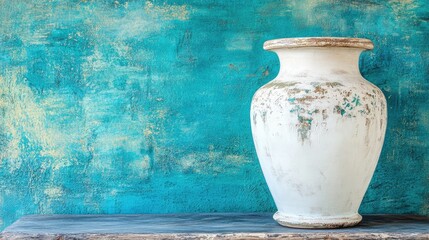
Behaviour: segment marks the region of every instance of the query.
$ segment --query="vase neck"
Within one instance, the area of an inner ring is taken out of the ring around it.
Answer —
[[[359,66],[359,56],[364,49],[358,48],[332,47],[305,47],[301,48],[290,48],[278,49],[272,50],[278,54],[280,62],[280,70],[277,78],[280,80],[284,79],[285,81],[289,77],[322,76],[342,74],[360,75]]]

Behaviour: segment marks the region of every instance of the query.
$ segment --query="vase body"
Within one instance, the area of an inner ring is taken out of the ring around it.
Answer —
[[[254,95],[251,106],[251,127],[256,150],[264,175],[278,210],[274,218],[280,225],[302,228],[332,228],[354,226],[362,220],[358,210],[373,174],[383,145],[387,120],[386,100],[381,90],[361,76],[358,65],[360,53],[365,50],[372,49],[372,43],[366,39],[332,38],[301,38],[273,40],[265,43],[263,48],[276,52],[280,60],[280,71],[276,78],[259,89]]]

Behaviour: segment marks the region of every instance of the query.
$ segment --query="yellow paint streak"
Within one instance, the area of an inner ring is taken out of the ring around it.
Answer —
[[[389,3],[389,4],[392,8],[397,20],[399,20],[402,18],[410,18],[411,13],[415,18],[415,12],[414,10],[419,7],[418,6],[414,0],[390,0]]]
[[[231,166],[238,166],[251,161],[244,156],[232,154],[226,155],[220,151],[215,151],[214,145],[209,145],[209,152],[197,152],[191,153],[187,155],[180,159],[180,164],[183,170],[187,171],[191,171],[195,173],[217,173],[225,171],[224,166],[221,161],[226,165]]]
[[[57,187],[56,186],[48,188],[47,187],[44,191],[44,195],[45,194],[50,198],[60,198],[63,194],[64,193],[62,188],[61,187]]]
[[[137,176],[140,178],[145,178],[149,176],[150,160],[149,156],[145,155],[142,159],[131,162],[129,168],[130,166],[132,176]]]
[[[9,72],[4,76],[0,76],[0,95],[3,96],[0,102],[0,108],[4,109],[6,118],[0,120],[0,123],[3,127],[10,140],[7,144],[5,151],[0,152],[0,162],[5,159],[9,159],[11,168],[10,171],[14,171],[20,167],[20,149],[24,146],[20,146],[24,135],[28,140],[28,146],[39,146],[42,148],[40,152],[40,156],[48,156],[58,160],[65,157],[65,152],[64,137],[62,133],[46,123],[46,112],[36,101],[34,94],[29,87],[18,80],[18,76],[24,71],[23,67]]]
[[[159,127],[155,126],[152,124],[147,124],[147,126],[145,128],[143,133],[146,138],[152,137],[153,135],[157,135],[161,134],[161,129]],[[164,119],[160,118],[158,119],[162,120]]]
[[[241,164],[250,162],[250,160],[245,157],[241,155],[237,155],[231,154],[232,155],[227,155],[225,156],[225,160],[232,164],[238,165]]]
[[[150,137],[153,133],[153,132],[151,128],[151,126],[149,126],[145,128],[144,131],[144,136],[146,137]]]
[[[189,19],[189,11],[187,6],[185,5],[177,6],[179,5],[168,5],[164,3],[162,6],[155,5],[150,1],[146,1],[145,6],[145,11],[150,14],[152,15],[159,16],[166,20],[180,20],[184,21]]]
[[[157,110],[157,114],[159,119],[165,119],[166,115],[167,115],[168,111],[167,109],[159,109],[161,110]]]

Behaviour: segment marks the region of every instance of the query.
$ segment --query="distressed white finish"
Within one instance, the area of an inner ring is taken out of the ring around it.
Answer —
[[[279,223],[286,226],[306,228],[331,228],[357,225],[361,220],[358,210],[376,166],[383,144],[387,118],[386,100],[382,92],[375,86],[361,76],[358,65],[359,55],[363,50],[372,48],[372,43],[365,39],[353,39],[357,44],[344,44],[348,39],[334,38],[331,44],[320,46],[316,44],[319,39],[327,43],[331,38],[311,38],[306,43],[306,39],[288,39],[282,47],[281,41],[277,40],[275,46],[270,48],[270,42],[265,44],[265,48],[276,52],[280,60],[281,67],[278,76],[255,93],[251,107],[251,126],[256,149],[264,175],[278,210],[274,217]]]

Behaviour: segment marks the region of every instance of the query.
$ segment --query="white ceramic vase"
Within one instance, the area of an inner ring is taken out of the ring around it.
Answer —
[[[332,228],[353,226],[359,223],[362,218],[357,212],[374,172],[383,144],[387,120],[386,100],[381,90],[361,76],[358,63],[361,51],[373,49],[373,43],[369,39],[346,38],[289,38],[266,41],[263,49],[276,52],[280,60],[280,71],[276,78],[259,89],[254,95],[251,106],[251,127],[257,154],[266,180],[278,210],[274,215],[274,219],[281,225],[302,228]]]

